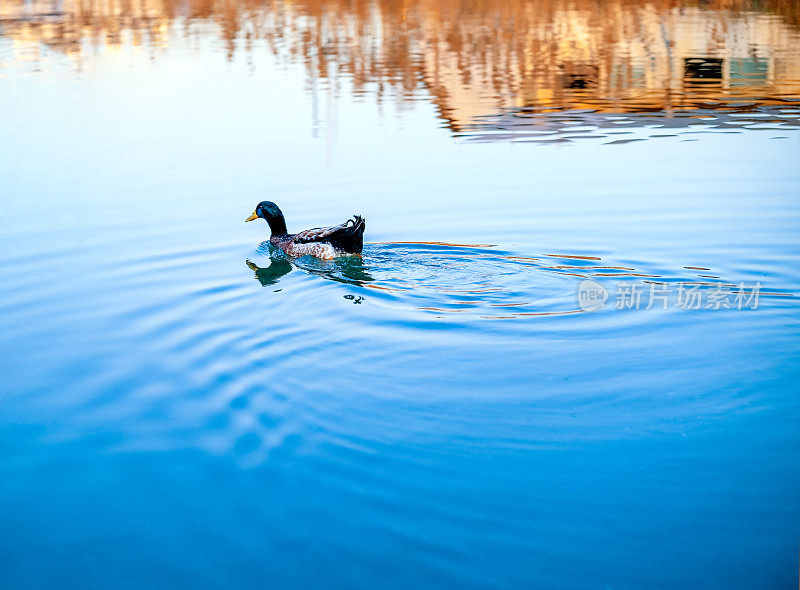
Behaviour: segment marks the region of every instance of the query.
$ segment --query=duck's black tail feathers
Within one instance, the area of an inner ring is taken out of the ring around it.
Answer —
[[[356,215],[351,219],[344,223],[337,226],[322,228],[315,228],[301,232],[292,236],[292,240],[297,243],[325,242],[329,243],[338,251],[349,253],[361,253],[363,249],[363,235],[365,228],[365,220],[360,216]]]
[[[332,236],[331,241],[334,248],[350,253],[361,253],[363,249],[363,236],[365,229],[365,221],[362,216],[357,215],[341,226],[341,229]]]

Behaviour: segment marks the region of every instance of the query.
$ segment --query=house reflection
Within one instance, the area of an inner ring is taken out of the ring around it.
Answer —
[[[684,79],[690,81],[706,80],[714,82],[723,81],[723,65],[725,60],[721,58],[684,58]]]
[[[598,65],[590,63],[581,63],[569,62],[560,66],[561,74],[562,87],[568,89],[585,89],[594,87],[598,84],[600,70]]]

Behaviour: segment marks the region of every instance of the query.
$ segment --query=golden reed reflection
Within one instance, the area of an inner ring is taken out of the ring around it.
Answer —
[[[269,51],[284,59],[303,63],[312,79],[336,85],[346,79],[357,93],[391,94],[409,100],[429,95],[450,127],[457,132],[499,110],[520,109],[519,113],[571,109],[607,112],[670,112],[744,100],[759,105],[784,105],[800,97],[800,3],[795,0],[526,0],[57,0],[0,0],[0,37],[11,40],[18,59],[41,59],[40,51],[55,50],[82,62],[97,48],[123,46],[164,48],[210,38],[222,40],[230,60],[241,53]]]

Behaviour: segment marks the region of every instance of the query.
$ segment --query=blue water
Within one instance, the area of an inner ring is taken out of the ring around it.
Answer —
[[[220,42],[175,42],[168,50],[92,48],[77,69],[54,48],[32,62],[21,60],[1,32],[0,133],[0,453],[0,585],[4,588],[232,587],[275,588],[791,588],[797,583],[800,518],[800,127],[795,106],[765,109],[778,131],[750,122],[733,134],[721,132],[731,113],[704,113],[696,126],[656,134],[663,121],[625,115],[638,142],[606,145],[602,124],[588,139],[550,145],[517,142],[528,129],[475,127],[454,133],[423,89],[397,102],[376,99],[377,88],[356,91],[347,75],[310,87],[302,62],[283,61],[266,52],[229,55]],[[355,212],[368,219],[364,257],[333,262],[288,260],[264,245],[266,226],[242,222],[262,198],[278,202],[291,230],[341,222]],[[757,309],[614,308],[619,288],[633,281],[642,287],[700,282],[705,297],[720,286],[762,285]],[[612,293],[608,306],[581,312],[577,287],[588,277]]]

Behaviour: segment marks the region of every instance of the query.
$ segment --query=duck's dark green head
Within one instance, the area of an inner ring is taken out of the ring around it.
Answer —
[[[245,220],[247,222],[260,218],[265,219],[269,225],[273,235],[284,235],[288,233],[283,214],[279,208],[274,202],[268,201],[262,201],[257,206],[252,215]]]

